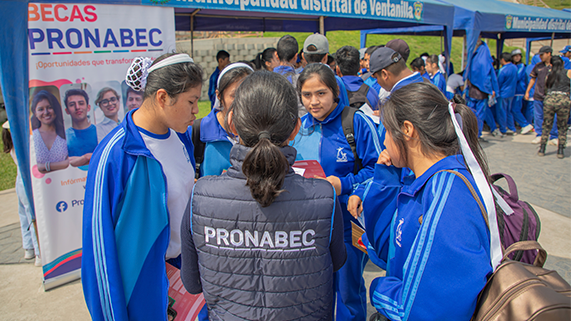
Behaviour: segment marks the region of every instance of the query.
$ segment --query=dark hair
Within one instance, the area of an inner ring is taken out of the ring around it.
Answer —
[[[413,59],[410,65],[413,70],[419,70],[424,67],[425,67],[425,64],[424,60],[420,57],[416,57],[418,58]]]
[[[2,132],[3,152],[6,153],[10,153],[13,147],[13,143],[10,131],[8,129],[2,128]]]
[[[344,46],[337,50],[335,55],[335,59],[340,70],[343,76],[353,76],[357,75],[360,69],[360,56],[359,52],[355,47],[349,46]]]
[[[405,163],[408,161],[405,143],[405,134],[401,131],[405,120],[411,122],[417,131],[422,155],[441,154],[447,156],[461,154],[461,148],[448,109],[448,102],[445,96],[433,85],[422,82],[412,84],[392,92],[390,98],[381,108],[382,115],[381,120],[386,129],[391,135],[397,148]],[[455,112],[461,116],[463,132],[474,155],[486,178],[489,179],[487,163],[482,149],[478,141],[478,131],[477,118],[470,108],[462,104],[455,104]]]
[[[136,95],[143,96],[144,94],[144,92],[142,91],[136,91],[132,88],[128,86],[127,87],[126,95],[128,98],[129,94],[130,93],[134,93]]]
[[[43,100],[47,100],[52,108],[56,116],[54,120],[55,130],[57,135],[64,139],[66,138],[62,110],[61,106],[58,100],[54,95],[49,92],[45,90],[41,90],[34,95],[31,106],[32,115],[31,120],[32,131],[41,127],[41,123],[36,116],[36,108],[37,104]],[[66,94],[66,100],[67,98],[67,92]]]
[[[67,109],[67,105],[68,99],[70,96],[83,96],[87,106],[89,103],[89,98],[87,94],[84,90],[80,89],[73,88],[66,91],[64,99],[64,104]]]
[[[290,167],[288,161],[278,146],[284,145],[296,126],[298,119],[298,107],[294,89],[286,78],[276,73],[265,71],[257,71],[245,79],[237,90],[234,102],[232,106],[233,114],[233,123],[243,145],[252,148],[245,157],[242,167],[243,172],[247,179],[246,185],[249,186],[252,197],[264,207],[271,205],[277,196],[285,190],[281,190],[286,175]]]
[[[144,91],[144,99],[154,96],[159,89],[164,89],[170,97],[176,101],[178,94],[185,92],[191,88],[194,88],[202,84],[203,80],[203,72],[200,66],[191,62],[187,62],[185,63],[178,63],[166,66],[155,70],[149,73]],[[168,53],[162,55],[153,62],[152,66],[165,59],[178,53]]]
[[[219,50],[216,56],[216,60],[217,62],[221,59],[225,59],[230,57],[230,55],[227,51],[223,50]]]
[[[313,54],[305,53],[305,51],[303,56],[308,64],[313,63],[318,63],[322,62],[323,58],[327,55],[327,53],[321,54]],[[329,63],[329,61],[326,62]]]
[[[513,62],[511,53],[507,52],[505,52],[501,54],[501,59],[502,59],[507,62]]]
[[[434,64],[432,63],[434,63],[438,65],[439,61],[439,57],[436,55],[431,55],[427,57],[426,63]]]
[[[301,73],[297,81],[297,91],[301,102],[301,91],[305,82],[309,79],[315,75],[317,75],[320,79],[333,93],[333,97],[337,100],[339,95],[339,88],[334,74],[332,70],[326,65],[319,63],[313,63],[307,65]]]
[[[419,55],[421,56],[418,57],[422,57],[420,58],[425,57],[431,56],[426,52],[423,53]]]
[[[394,63],[393,63],[385,68],[384,69],[390,72],[394,75],[398,75],[404,70],[407,68],[405,60],[401,58],[401,59]],[[399,54],[395,52],[391,57],[391,60],[394,60]]]
[[[299,48],[297,40],[291,35],[285,35],[280,38],[277,44],[277,49],[278,57],[281,62],[288,62],[294,58]]]
[[[109,87],[104,87],[99,91],[95,101],[95,104],[98,105],[103,100],[103,96],[108,92],[113,92],[117,99],[119,99],[119,95],[118,94],[113,88]]]
[[[221,104],[224,103],[224,93],[227,88],[232,84],[237,81],[253,73],[251,69],[244,67],[237,67],[230,70],[224,74],[220,81],[217,89],[220,99]]]
[[[381,47],[382,46],[371,46],[366,49],[365,54],[368,54],[369,56],[377,49]]]
[[[273,48],[267,48],[262,52],[258,53],[254,61],[256,70],[261,70],[262,68],[266,69],[270,71],[274,71],[273,70],[269,70],[266,65],[266,62],[271,62],[275,52],[277,52],[277,49]]]
[[[564,67],[564,63],[561,57],[557,56],[552,56],[550,61],[552,66],[551,71],[547,78],[545,85],[546,90],[550,89],[556,82],[559,83],[566,81],[569,85],[569,81],[567,77],[567,71]]]

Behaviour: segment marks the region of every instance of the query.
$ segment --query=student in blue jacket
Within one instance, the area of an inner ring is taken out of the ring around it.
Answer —
[[[439,59],[437,55],[432,55],[427,57],[426,65],[425,67],[426,71],[430,74],[430,81],[446,96],[446,79],[440,71],[439,64]]]
[[[175,266],[180,268],[181,239],[180,228],[183,214],[189,201],[194,179],[194,167],[193,149],[189,129],[196,117],[202,85],[203,71],[187,54],[167,53],[153,61],[149,58],[136,58],[129,69],[126,82],[136,90],[144,90],[144,101],[140,108],[130,111],[121,123],[102,140],[92,155],[86,183],[83,224],[82,282],[86,303],[93,320],[167,320],[169,282],[166,273],[165,260]]]
[[[199,165],[200,173],[200,177],[211,175],[219,175],[230,167],[230,151],[236,140],[233,134],[229,134],[226,123],[226,116],[233,101],[236,90],[246,76],[254,72],[250,66],[244,63],[233,63],[225,68],[221,73],[219,77],[216,92],[217,97],[213,108],[209,114],[192,127],[194,132],[196,125],[200,126],[198,133],[193,133],[193,136],[199,133],[199,138],[205,145],[203,150],[197,150],[197,152],[202,153],[202,161]],[[195,160],[198,161],[198,155]]]
[[[488,275],[492,274],[490,235],[484,216],[477,202],[462,179],[454,174],[441,170],[452,170],[464,175],[477,190],[475,180],[465,162],[449,110],[449,103],[435,87],[424,83],[415,83],[392,93],[390,99],[382,108],[383,122],[387,131],[385,142],[387,149],[382,152],[376,165],[374,178],[365,189],[360,189],[349,199],[349,211],[358,217],[362,208],[366,232],[363,238],[372,261],[386,270],[386,276],[374,279],[370,287],[370,301],[378,311],[391,320],[469,320],[475,310],[479,292],[484,288]],[[471,149],[484,174],[479,176],[487,185],[487,168],[478,139],[477,118],[467,106],[457,104],[454,108],[455,118],[459,123]],[[410,168],[414,174],[401,182],[399,171],[404,167]]]
[[[352,108],[338,103],[339,88],[334,75],[330,68],[324,64],[314,63],[308,65],[300,75],[297,88],[303,104],[309,113],[301,118],[301,128],[292,145],[297,149],[297,160],[317,160],[321,165],[329,182],[334,186],[343,210],[344,230],[344,239],[347,250],[347,262],[336,274],[337,310],[336,315],[339,320],[364,320],[366,316],[366,296],[364,282],[362,275],[367,259],[366,255],[351,245],[351,221],[357,222],[346,210],[347,199],[356,185],[364,182],[373,175],[373,168],[380,151],[380,144],[374,123],[367,116],[360,112],[356,112],[353,117],[354,133],[357,154],[362,164],[362,168],[354,174],[354,164],[356,160],[342,129],[342,112],[344,108]]]
[[[513,135],[516,131],[512,113],[513,102],[516,90],[518,79],[518,69],[512,62],[511,54],[507,52],[503,52],[500,58],[501,67],[498,73],[498,85],[499,87],[497,109],[497,120],[499,124],[499,129],[502,134],[508,133]],[[523,120],[519,119],[518,122]]]

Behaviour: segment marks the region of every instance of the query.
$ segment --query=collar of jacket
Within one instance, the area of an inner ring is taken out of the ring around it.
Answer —
[[[200,140],[205,143],[209,142],[220,141],[228,141],[228,134],[218,121],[217,117],[216,115],[218,111],[212,109],[210,113],[205,117],[202,120],[200,124],[201,127],[200,132]]]
[[[242,171],[242,165],[245,158],[252,148],[239,144],[235,144],[232,148],[230,154],[230,159],[231,167],[227,170],[228,175],[232,177],[246,179]],[[295,173],[291,167],[295,161],[297,153],[296,149],[290,146],[285,146],[280,148],[280,150],[287,160],[290,166],[289,170],[288,175]]]
[[[432,176],[437,172],[441,170],[454,170],[467,169],[462,155],[460,154],[445,157],[436,163],[427,170],[419,177],[415,179],[415,175],[409,175],[403,179],[404,185],[401,193],[413,196],[420,191]]]
[[[124,128],[125,133],[125,137],[122,148],[126,153],[134,155],[143,155],[149,157],[154,158],[146,146],[144,141],[137,127],[134,123],[132,117],[133,113],[139,109],[134,109],[136,110],[129,111],[123,120],[120,125]]]
[[[322,121],[320,121],[316,119],[309,113],[302,117],[307,117],[304,121],[302,118],[303,128],[306,129],[320,123],[324,125],[332,121],[337,117],[340,116],[345,106],[344,106],[338,102],[337,105],[333,111]]]

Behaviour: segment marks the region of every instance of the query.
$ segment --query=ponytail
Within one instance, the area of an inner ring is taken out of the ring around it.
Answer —
[[[250,187],[252,197],[264,207],[271,205],[277,196],[283,192],[282,187],[285,177],[289,169],[289,164],[286,158],[277,146],[272,143],[268,137],[262,137],[246,156],[242,168],[244,174],[247,178],[246,186]]]
[[[262,60],[262,52],[261,52],[257,54],[254,60],[255,70],[262,70],[260,69],[264,68]]]
[[[297,99],[294,89],[286,78],[276,73],[265,71],[258,71],[245,78],[236,91],[232,109],[233,113],[232,122],[240,138],[241,144],[251,149],[246,156],[242,165],[242,170],[247,179],[246,185],[249,186],[252,197],[264,207],[271,205],[274,201],[284,190],[281,189],[290,167],[289,163],[279,146],[287,146],[287,141],[294,130],[298,120],[297,105]]]

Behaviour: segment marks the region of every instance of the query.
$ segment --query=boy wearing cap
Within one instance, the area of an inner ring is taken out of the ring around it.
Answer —
[[[562,54],[561,57],[563,59],[564,63],[564,68],[567,69],[571,69],[571,45],[567,45],[560,51],[558,51]]]
[[[550,61],[552,56],[552,48],[549,46],[542,46],[539,51],[541,62],[536,64],[530,74],[531,79],[530,80],[523,99],[529,100],[531,88],[535,85],[535,90],[533,95],[534,103],[534,128],[536,133],[536,137],[531,143],[537,144],[540,142],[542,133],[543,119],[543,101],[545,97],[545,81],[551,70],[551,65]],[[550,138],[550,142],[558,137],[556,125],[551,129]]]

